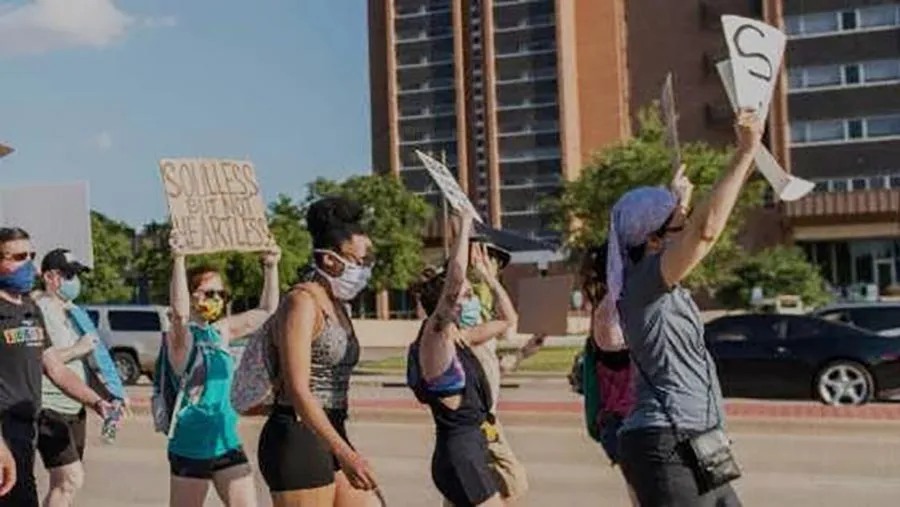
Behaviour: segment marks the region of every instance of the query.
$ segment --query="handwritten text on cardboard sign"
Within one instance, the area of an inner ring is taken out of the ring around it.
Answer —
[[[260,251],[272,247],[272,239],[268,228],[266,215],[253,164],[248,161],[213,159],[165,159],[159,165],[167,198],[173,227],[183,242],[186,253],[206,253],[220,251]]]

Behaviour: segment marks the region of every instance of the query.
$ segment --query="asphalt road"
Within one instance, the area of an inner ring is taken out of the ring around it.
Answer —
[[[887,421],[736,419],[730,425],[737,455],[746,475],[736,484],[746,506],[837,507],[896,506],[900,492],[900,422]],[[628,505],[618,471],[607,466],[598,449],[583,434],[576,419],[546,420],[519,415],[505,420],[513,446],[529,470],[532,492],[520,505],[582,507]],[[77,505],[95,507],[166,506],[168,480],[163,437],[153,434],[148,417],[139,415],[123,428],[115,445],[100,444],[98,420],[91,420],[86,458],[88,475]],[[349,430],[355,445],[373,462],[391,507],[417,507],[441,504],[429,477],[432,428],[421,418],[392,417],[390,410],[359,414]],[[262,420],[248,418],[241,424],[247,450],[255,455],[256,440]],[[264,486],[259,480],[260,506],[269,505]],[[206,505],[222,505],[212,495]],[[46,484],[42,470],[39,476],[42,491]]]

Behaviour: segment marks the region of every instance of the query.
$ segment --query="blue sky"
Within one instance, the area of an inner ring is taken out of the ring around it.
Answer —
[[[302,197],[306,183],[319,176],[338,178],[370,171],[366,2],[359,0],[0,0],[0,141],[18,150],[0,161],[0,185],[88,180],[93,208],[135,226],[152,219],[163,219],[166,211],[157,165],[159,158],[197,156],[251,158],[269,201],[280,192]]]

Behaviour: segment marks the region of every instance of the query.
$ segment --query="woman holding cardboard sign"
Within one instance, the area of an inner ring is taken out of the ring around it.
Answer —
[[[605,305],[611,318],[620,321],[636,372],[636,406],[624,420],[619,436],[620,466],[643,507],[732,507],[742,505],[730,483],[741,475],[724,431],[724,404],[713,360],[704,342],[704,329],[698,308],[687,290],[679,285],[708,254],[723,231],[752,168],[753,157],[761,142],[763,124],[753,112],[741,111],[736,122],[738,146],[729,168],[682,225],[672,222],[687,210],[679,210],[682,200],[678,190],[644,187],[627,192],[613,207],[610,224]]]
[[[278,306],[279,294],[278,263],[281,252],[276,248],[262,255],[264,281],[259,308],[224,317],[228,294],[221,275],[214,267],[198,267],[188,271],[180,238],[174,233],[171,240],[174,262],[170,289],[172,326],[166,343],[167,355],[163,357],[164,371],[158,373],[163,381],[179,387],[178,396],[171,411],[168,451],[171,471],[170,505],[174,507],[203,506],[211,481],[223,503],[230,507],[256,507],[256,495],[252,472],[237,432],[238,415],[230,403],[230,391],[235,365],[229,349],[230,340],[242,337],[260,327]]]

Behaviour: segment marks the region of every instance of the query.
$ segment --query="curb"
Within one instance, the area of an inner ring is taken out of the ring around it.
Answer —
[[[726,400],[726,412],[728,417],[738,419],[811,420],[880,421],[895,421],[900,423],[900,404],[871,404],[860,407],[843,407],[827,406],[811,402],[754,401],[738,400]],[[552,420],[580,420],[583,413],[582,403],[577,401],[501,401],[498,408],[506,421],[519,416],[526,416],[526,420],[533,421],[535,417]],[[351,399],[351,411],[367,418],[407,418],[420,419],[428,416],[427,409],[412,399],[398,398],[387,399]],[[150,398],[142,397],[131,399],[132,411],[136,414],[145,415],[150,413]]]

